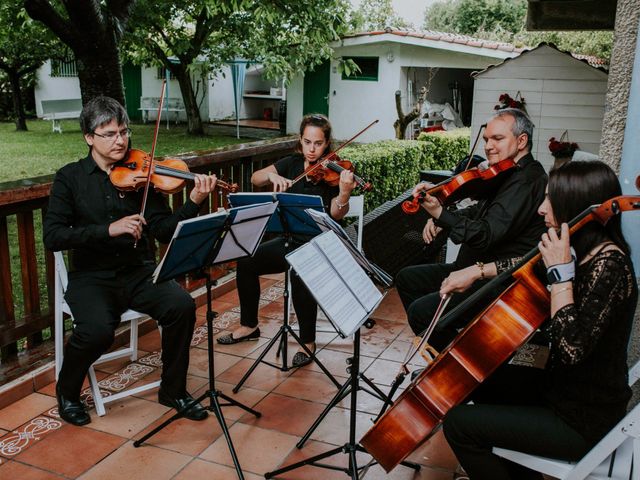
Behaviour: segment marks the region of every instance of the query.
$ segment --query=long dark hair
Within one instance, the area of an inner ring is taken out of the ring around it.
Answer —
[[[308,114],[303,117],[300,124],[299,133],[300,141],[301,141],[304,131],[307,126],[312,126],[320,128],[323,132],[327,143],[327,147],[322,155],[324,155],[332,150],[332,128],[331,124],[326,116],[321,114]],[[297,144],[296,151],[302,154],[301,143]]]
[[[622,194],[620,184],[614,171],[606,164],[600,161],[570,161],[549,173],[548,194],[555,218],[558,225],[571,220],[591,205],[599,204]],[[596,221],[588,223],[572,236],[571,243],[575,249],[578,258],[582,258],[597,245],[606,241],[612,241],[622,250],[628,254],[630,249],[622,233],[620,216],[616,215],[611,218],[605,226]]]

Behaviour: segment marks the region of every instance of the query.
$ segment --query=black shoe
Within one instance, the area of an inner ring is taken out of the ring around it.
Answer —
[[[56,395],[58,406],[58,410],[60,417],[68,423],[77,426],[85,425],[90,423],[91,419],[84,406],[80,401],[72,401],[65,398],[60,392],[56,384]]]
[[[158,392],[158,399],[159,403],[165,406],[171,407],[179,411],[183,411],[184,407],[193,402],[195,400],[187,393],[183,398],[172,398],[165,393],[161,388]],[[196,421],[200,421],[205,420],[208,416],[208,411],[199,403],[197,403],[185,412],[183,412],[184,417]]]
[[[260,337],[260,328],[255,328],[257,329],[247,335],[238,338],[234,338],[232,333],[227,334],[223,336],[218,337],[217,340],[218,344],[229,345],[234,344],[245,341],[249,341],[258,340]]]
[[[312,359],[305,351],[297,351],[292,360],[292,367],[301,367],[307,365],[311,363]],[[311,353],[315,354],[316,348],[315,342]]]

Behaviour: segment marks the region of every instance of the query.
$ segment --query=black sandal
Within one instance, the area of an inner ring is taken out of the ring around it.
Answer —
[[[307,365],[311,363],[312,359],[305,351],[297,351],[292,360],[292,367],[301,367]],[[316,350],[316,346],[314,342],[312,353],[315,355]]]
[[[239,343],[245,341],[257,341],[260,337],[260,328],[255,328],[257,329],[247,335],[238,338],[234,338],[232,332],[225,335],[218,337],[217,340],[218,344],[229,345]]]

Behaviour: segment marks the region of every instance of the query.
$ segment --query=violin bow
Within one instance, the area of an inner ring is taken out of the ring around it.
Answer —
[[[479,130],[473,145],[469,153],[468,158],[467,164],[464,170],[466,171],[470,168],[472,157],[474,153],[479,140],[481,134],[484,129],[486,128],[487,124],[485,123],[480,126]]]
[[[144,217],[149,190],[151,182],[151,176],[152,174],[155,151],[158,135],[161,118],[161,114],[163,106],[166,87],[166,79],[162,79],[162,83],[160,97],[159,101],[156,121],[150,155],[149,166],[147,173],[140,214],[140,216]],[[137,246],[137,239],[134,244],[135,249]]]
[[[306,170],[291,181],[291,185],[296,183],[303,178],[314,171],[326,162],[336,156],[338,151],[345,147],[355,140],[359,136],[375,124],[379,122],[379,119],[376,119],[364,128],[342,144],[336,149],[317,161],[316,164]]]
[[[438,353],[427,342],[445,310],[451,298],[451,294],[441,295],[441,299],[432,319],[427,328],[423,333],[419,343],[407,352],[403,363],[391,386],[382,408],[375,420],[376,423],[382,416],[388,407],[392,404],[392,400],[395,393],[404,380],[409,371],[407,366],[419,351],[427,350],[435,357]]]

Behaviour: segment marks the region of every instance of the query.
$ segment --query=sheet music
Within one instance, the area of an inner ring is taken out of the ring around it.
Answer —
[[[247,255],[246,251],[252,256],[257,248],[264,232],[268,221],[278,206],[278,202],[273,203],[266,203],[249,206],[235,208],[235,217],[229,233],[224,236],[221,247],[213,263],[221,263]]]
[[[370,272],[383,287],[388,288],[392,286],[393,282],[392,277],[367,259],[353,243],[341,226],[326,213],[312,210],[305,210],[309,215],[317,224],[320,229],[324,232],[329,231],[333,231],[343,243],[357,262],[365,271]]]
[[[196,217],[179,222],[163,258],[155,270],[152,276],[154,282],[167,280],[183,274],[216,264],[252,255],[260,242],[270,218],[277,207],[277,202],[266,203],[234,208]]]
[[[321,234],[285,257],[303,281],[329,319],[343,337],[352,335],[366,320],[382,299],[382,295],[363,271],[333,231]]]

